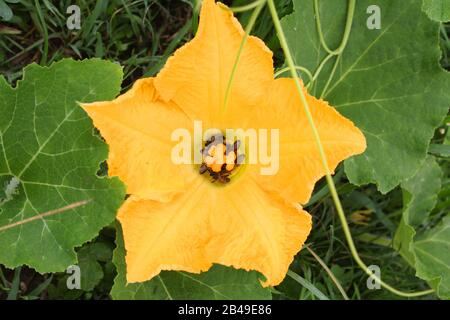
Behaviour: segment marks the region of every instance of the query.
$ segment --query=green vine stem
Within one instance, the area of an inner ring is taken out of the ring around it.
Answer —
[[[222,114],[225,114],[227,108],[229,96],[231,92],[232,83],[234,79],[240,60],[245,44],[254,25],[260,13],[265,5],[266,0],[261,1],[255,1],[257,4],[247,24],[244,32],[245,32],[244,36],[240,44],[237,54],[230,76],[226,89],[224,99],[224,103],[222,109]],[[250,10],[255,7],[251,6],[245,10]],[[230,8],[225,8],[228,9]]]
[[[336,59],[331,72],[325,85],[319,98],[321,99],[325,96],[333,78],[336,71],[341,58],[341,55],[338,55]]]
[[[295,69],[305,73],[308,77],[310,82],[312,81],[313,77],[312,73],[306,68],[301,66],[295,66]],[[288,67],[284,67],[286,68],[281,69],[275,73],[274,77],[277,78],[283,74],[284,73],[290,71],[290,68]]]
[[[264,6],[266,0],[258,0],[246,5],[235,7],[230,7],[229,9],[234,12],[236,13],[248,11],[257,7],[261,5]]]
[[[434,292],[432,289],[418,292],[404,292],[397,289],[384,282],[378,277],[370,271],[366,264],[361,259],[354,243],[342,205],[338,196],[335,185],[331,176],[331,173],[320,137],[312,116],[306,97],[302,89],[301,83],[296,70],[294,61],[291,53],[275,7],[274,0],[267,0],[269,8],[278,37],[286,59],[287,64],[290,69],[291,75],[294,80],[297,90],[309,123],[311,127],[318,149],[323,167],[325,169],[326,179],[343,228],[344,233],[351,252],[352,256],[359,266],[364,271],[384,288],[397,295],[404,297],[416,297],[430,294]],[[350,0],[350,4],[354,4],[354,0]]]
[[[345,49],[347,45],[351,31],[353,22],[355,9],[356,5],[356,0],[349,0],[347,11],[346,23],[345,25],[344,34],[340,44],[337,49],[333,50],[330,49],[325,40],[325,37],[323,33],[320,15],[318,0],[314,0],[314,11],[316,19],[316,27],[321,45],[325,50],[328,54],[322,61],[314,75],[313,81],[315,82],[317,79],[324,66],[332,57],[337,56],[337,58],[335,62],[326,84],[319,98],[323,98],[329,86],[337,68],[341,55]]]
[[[197,32],[198,26],[198,20],[201,4],[201,0],[194,0],[193,3],[193,12],[191,20],[192,21],[191,26],[192,32],[195,34]]]
[[[329,54],[323,59],[314,73],[311,84],[313,87],[314,85],[315,84],[317,79],[323,68],[330,59],[334,57],[334,55]]]
[[[324,35],[322,29],[319,9],[318,0],[314,0],[314,10],[316,18],[316,25],[319,36],[320,41],[323,47],[328,54],[333,55],[338,55],[342,53],[345,48],[349,38],[352,26],[353,19],[356,5],[356,0],[349,0],[347,12],[346,24],[344,32],[343,38],[338,48],[332,51],[326,43]]]

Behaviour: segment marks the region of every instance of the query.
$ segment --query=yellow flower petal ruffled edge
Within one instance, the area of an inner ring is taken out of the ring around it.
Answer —
[[[311,230],[311,216],[297,205],[287,204],[275,193],[269,193],[262,188],[252,179],[242,179],[230,188],[212,188],[202,178],[186,192],[169,203],[139,199],[133,196],[129,198],[119,211],[118,217],[124,231],[124,239],[127,244],[127,282],[141,282],[152,278],[164,270],[180,270],[196,273],[206,271],[215,263],[247,270],[257,270],[265,276],[264,286],[275,286],[283,280],[294,256],[301,248]]]
[[[183,270],[196,273],[207,270],[214,263],[261,272],[266,278],[264,285],[277,285],[282,281],[295,254],[299,251],[311,229],[311,216],[294,203],[306,203],[310,197],[314,184],[324,173],[310,129],[292,79],[274,79],[271,54],[261,41],[251,37],[245,47],[233,84],[226,122],[230,127],[249,128],[281,128],[281,137],[290,137],[281,141],[281,167],[276,176],[261,177],[255,166],[228,188],[214,188],[190,166],[176,166],[169,160],[170,134],[174,128],[190,128],[193,119],[204,119],[207,124],[214,126],[232,67],[244,33],[232,14],[210,0],[204,0],[198,36],[177,51],[157,77],[138,80],[129,92],[111,102],[102,102],[82,105],[111,148],[108,163],[111,175],[118,175],[126,184],[130,196],[119,211],[118,218],[122,225],[126,249],[127,277],[129,282],[147,281],[163,270]],[[351,121],[343,117],[325,102],[306,95],[332,170],[341,160],[365,150],[365,138]],[[220,38],[211,30],[211,26],[221,28]]]

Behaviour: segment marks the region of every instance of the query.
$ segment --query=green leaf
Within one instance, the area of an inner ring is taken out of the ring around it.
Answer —
[[[25,264],[42,273],[64,271],[68,265],[75,264],[77,260],[74,248],[97,236],[100,229],[113,221],[117,210],[124,198],[124,187],[118,179],[99,178],[96,174],[100,164],[107,156],[107,146],[97,137],[93,135],[93,127],[91,121],[77,103],[113,99],[119,92],[122,75],[121,67],[116,64],[96,59],[80,61],[66,59],[44,68],[32,63],[24,69],[24,79],[19,81],[16,88],[12,88],[0,77],[0,246],[0,262],[11,268]]]
[[[80,278],[81,286],[82,291],[92,291],[95,287],[101,280],[103,277],[103,273],[102,266],[98,262],[95,255],[92,251],[90,246],[87,246],[80,249],[78,253],[78,266],[80,267],[81,279]]]
[[[9,21],[13,16],[13,13],[9,6],[2,0],[0,0],[0,18],[5,21]]]
[[[260,300],[265,299],[271,299],[271,294],[269,290],[262,288],[259,279],[258,273],[254,272],[247,272],[243,270],[237,270],[218,265],[216,265],[207,272],[199,274],[193,274],[185,272],[171,271],[164,271],[153,279],[142,283],[133,283],[127,284],[126,279],[126,275],[125,252],[123,238],[120,226],[117,229],[116,247],[113,258],[113,262],[116,266],[118,273],[111,292],[112,299],[131,300],[167,300],[190,299],[196,300],[219,299],[234,299],[241,300],[256,299]]]
[[[106,262],[111,260],[112,256],[112,246],[105,242],[94,242],[96,243],[91,243],[84,246],[79,250],[77,254],[78,258],[78,266],[80,267],[81,277],[81,289],[85,291],[92,291],[100,282],[103,278],[104,274],[102,266],[98,261]]]
[[[85,292],[82,290],[74,289],[68,290],[67,285],[68,275],[64,275],[60,277],[56,277],[53,283],[50,284],[47,289],[48,299],[53,300],[76,300],[81,298]]]
[[[402,1],[382,0],[357,0],[352,28],[347,46],[337,63],[336,70],[326,90],[326,84],[331,75],[336,56],[327,62],[310,92],[329,101],[340,113],[349,118],[362,130],[367,140],[368,146],[365,153],[347,160],[345,164],[345,170],[351,182],[358,185],[376,183],[380,191],[387,192],[415,173],[427,155],[428,145],[436,127],[440,124],[446,113],[450,104],[450,75],[440,67],[439,62],[441,54],[438,43],[439,24],[430,20],[421,10],[421,0]],[[297,64],[314,72],[327,54],[321,45],[316,27],[313,0],[294,0],[294,13],[283,19],[283,26]],[[347,0],[319,0],[319,7],[322,29],[328,46],[333,49],[339,46],[343,34],[347,13]],[[381,11],[381,29],[370,30],[367,26],[367,20],[371,15],[366,12],[371,5],[377,5]]]
[[[438,295],[442,298],[450,298],[450,247],[450,215],[447,214],[438,225],[421,231],[429,222],[429,214],[436,204],[442,181],[442,172],[439,166],[434,159],[430,155],[415,175],[403,183],[402,187],[404,195],[405,209],[403,212],[402,220],[396,232],[394,240],[394,246],[406,260],[410,264],[416,269],[416,275],[421,278],[429,282],[436,290]]]
[[[429,148],[429,153],[442,157],[450,157],[450,145],[444,144],[431,144]]]
[[[445,22],[450,21],[450,0],[424,0],[423,3],[423,9],[431,19],[436,21]]]
[[[419,237],[415,241],[412,246],[416,259],[416,268],[417,276],[430,282],[436,290],[439,297],[446,299],[450,299],[450,222],[450,215],[447,215],[441,222],[440,224]]]

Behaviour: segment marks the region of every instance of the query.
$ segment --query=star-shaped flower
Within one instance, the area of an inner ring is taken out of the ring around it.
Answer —
[[[118,213],[125,240],[127,273],[128,282],[142,282],[158,275],[161,270],[182,270],[196,273],[208,270],[214,263],[262,272],[266,279],[263,285],[277,285],[282,281],[294,256],[301,248],[311,230],[311,216],[299,206],[309,201],[315,182],[325,174],[312,132],[292,79],[274,79],[272,53],[259,38],[251,37],[247,38],[230,90],[229,99],[225,98],[230,77],[244,33],[241,26],[228,9],[212,0],[203,0],[199,29],[194,39],[175,52],[157,77],[138,80],[128,92],[113,101],[84,104],[84,108],[109,145],[108,167],[110,176],[118,176],[126,185],[129,196]],[[364,136],[353,124],[325,102],[307,94],[307,99],[327,156],[329,166],[334,170],[338,163],[346,158],[364,151],[366,146]],[[226,129],[253,130],[259,134],[265,130],[268,137],[268,150],[274,151],[275,168],[270,174],[264,173],[268,165],[267,158],[258,153],[257,162],[248,161],[253,151],[252,146],[241,147],[241,140],[230,142],[224,133]],[[198,150],[200,163],[180,163],[174,160],[174,132],[180,129],[192,134],[192,159]],[[193,129],[200,120],[204,130],[213,128],[220,132],[198,142],[199,134]]]

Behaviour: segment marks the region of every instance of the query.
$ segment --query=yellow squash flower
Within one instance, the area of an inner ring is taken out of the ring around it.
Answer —
[[[110,176],[118,176],[126,185],[129,196],[117,214],[124,234],[128,283],[147,281],[164,270],[180,270],[197,273],[208,270],[214,263],[260,272],[266,277],[265,286],[279,284],[285,276],[294,256],[301,248],[311,230],[311,216],[298,204],[305,204],[310,198],[315,182],[325,174],[312,132],[292,79],[274,79],[272,53],[259,38],[253,37],[247,39],[232,84],[227,106],[223,108],[228,83],[244,33],[243,29],[228,9],[212,0],[203,0],[199,29],[194,39],[176,51],[156,77],[138,80],[128,92],[112,101],[83,104],[83,108],[90,116],[109,146],[108,168]],[[274,175],[261,175],[262,163],[239,165],[239,148],[235,145],[229,151],[226,143],[222,145],[209,141],[203,145],[202,165],[173,163],[172,156],[174,144],[172,133],[179,128],[185,128],[193,133],[193,121],[202,121],[203,129],[216,128],[223,130],[230,128],[279,130],[279,168]],[[339,162],[352,155],[362,153],[366,146],[364,135],[352,124],[324,101],[306,95],[326,153],[329,165],[333,171]]]

